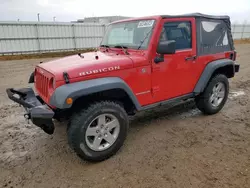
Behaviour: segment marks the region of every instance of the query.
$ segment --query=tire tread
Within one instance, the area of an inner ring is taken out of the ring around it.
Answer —
[[[77,132],[78,134],[79,125],[82,124],[86,124],[86,120],[88,116],[98,109],[100,110],[104,107],[109,107],[118,109],[124,116],[125,114],[125,125],[127,125],[127,130],[128,128],[128,123],[129,125],[127,114],[124,108],[115,102],[111,101],[99,101],[101,102],[96,102],[91,104],[85,108],[74,114],[72,116],[69,123],[68,128],[67,135],[68,133],[68,142],[70,146],[80,158],[92,162],[102,161],[110,157],[116,153],[119,149],[120,147],[113,150],[107,155],[105,156],[96,157],[94,158],[90,157],[82,152],[78,152],[79,150],[78,146],[79,144],[78,137]],[[82,122],[83,118],[85,122]]]
[[[196,105],[198,109],[204,113],[204,114],[209,115],[215,114],[219,112],[223,107],[227,100],[228,95],[229,91],[229,85],[228,78],[223,74],[217,74],[212,77],[208,83],[206,88],[205,88],[204,92],[199,95],[195,98]],[[208,101],[209,99],[209,93],[211,89],[213,89],[214,84],[218,82],[219,81],[223,81],[226,87],[225,96],[225,97],[221,104],[216,108],[212,108]]]

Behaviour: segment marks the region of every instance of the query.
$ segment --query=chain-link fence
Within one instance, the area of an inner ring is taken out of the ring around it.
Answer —
[[[233,38],[236,39],[250,39],[250,24],[249,24],[245,22],[244,24],[232,24],[232,30]]]

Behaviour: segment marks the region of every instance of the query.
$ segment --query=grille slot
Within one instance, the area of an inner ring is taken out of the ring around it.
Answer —
[[[42,97],[47,99],[48,95],[48,88],[49,82],[49,78],[40,72],[38,71],[36,71],[36,79],[35,86],[36,84],[36,89]]]

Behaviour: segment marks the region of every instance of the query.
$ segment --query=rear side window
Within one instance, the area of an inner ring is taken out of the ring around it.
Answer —
[[[191,31],[191,23],[189,22],[168,22],[164,24],[163,32],[164,31],[161,36],[161,40],[165,39],[166,40],[175,40],[176,42],[176,50],[187,49],[192,48]]]
[[[222,20],[202,20],[200,24],[200,42],[201,43],[197,44],[200,49],[201,54],[208,54],[217,53],[221,52],[228,51],[231,49],[228,36],[228,29],[224,21]]]

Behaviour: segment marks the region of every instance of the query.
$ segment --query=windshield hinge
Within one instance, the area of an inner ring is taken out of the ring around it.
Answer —
[[[82,58],[84,58],[84,56],[80,53],[78,53],[78,56]]]
[[[69,82],[69,76],[67,72],[63,72],[63,76],[66,84],[70,83]]]

